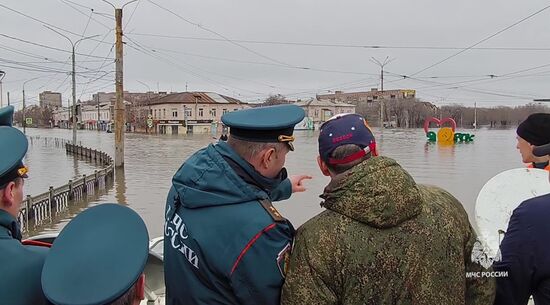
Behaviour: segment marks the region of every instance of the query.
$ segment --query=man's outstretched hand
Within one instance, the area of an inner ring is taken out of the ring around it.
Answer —
[[[308,179],[312,179],[312,177],[308,175],[291,175],[289,178],[290,182],[291,180],[292,188],[292,193],[299,192],[304,192],[306,189],[303,183],[304,183],[304,180]]]

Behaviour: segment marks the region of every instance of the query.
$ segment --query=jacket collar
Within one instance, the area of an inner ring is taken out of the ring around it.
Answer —
[[[0,210],[0,238],[12,238],[20,240],[22,239],[20,228],[18,221],[11,215],[7,212],[1,209]]]

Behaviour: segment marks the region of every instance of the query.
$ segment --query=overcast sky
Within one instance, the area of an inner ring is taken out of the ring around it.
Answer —
[[[337,90],[349,92],[380,88],[380,67],[371,61],[372,56],[382,62],[387,57],[392,60],[386,67],[384,89],[416,89],[419,98],[439,105],[457,103],[471,106],[476,100],[480,106],[521,105],[538,98],[550,98],[550,8],[539,13],[483,42],[472,49],[467,48],[550,5],[548,1],[472,0],[451,1],[445,0],[338,0],[287,0],[269,1],[247,0],[140,0],[124,7],[124,89],[132,92],[159,91],[196,91],[211,91],[248,101],[262,100],[271,94],[281,94],[290,98],[307,98]],[[99,36],[77,43],[77,99],[86,100],[97,91],[114,91],[114,9],[108,4],[99,0],[0,0],[0,70],[7,72],[3,82],[4,106],[8,90],[13,104],[21,106],[23,82],[29,104],[37,103],[39,92],[46,90],[62,92],[64,105],[71,98],[70,57],[71,45],[67,39],[44,27],[45,22],[74,41],[94,35]],[[126,2],[112,0],[117,7]],[[441,63],[437,63],[459,52],[461,53]]]

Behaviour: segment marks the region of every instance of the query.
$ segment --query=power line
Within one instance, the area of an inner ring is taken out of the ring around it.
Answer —
[[[60,0],[62,1],[70,3],[80,7],[88,9],[93,11],[94,14],[97,14],[105,18],[109,18],[110,20],[114,20],[114,16],[110,14],[106,13],[99,12],[95,11],[95,9],[91,7],[83,5],[79,3],[73,1],[67,0]]]
[[[109,27],[103,23],[91,17],[93,16],[94,10],[93,8],[85,7],[90,10],[90,14],[89,15],[80,10],[70,3],[75,3],[65,0],[60,0],[61,2],[69,7],[83,15],[88,17],[88,24],[90,23],[90,20],[92,20],[98,24],[108,29],[110,29],[110,27]],[[87,28],[88,25],[85,27]],[[83,5],[78,5],[81,6]],[[85,29],[84,32],[86,31]]]
[[[550,5],[547,6],[512,24],[481,40],[466,48],[435,63],[410,75],[414,76],[434,67],[448,60],[461,54],[482,43],[492,38],[525,21],[537,15],[550,8]]]
[[[128,20],[127,20],[125,25],[124,26],[123,32],[124,31],[125,31],[128,25],[132,19],[139,5],[140,1],[138,0]]]
[[[106,63],[107,59],[110,55],[112,52],[115,45],[113,44],[110,49],[108,54],[105,58],[102,64],[102,66]],[[80,100],[84,94],[84,93],[87,89],[89,84],[86,84],[84,88],[83,88],[79,97]],[[96,75],[94,76],[97,76],[97,72]],[[106,35],[104,38],[105,39]],[[92,51],[93,52],[95,49]]]
[[[162,48],[155,48],[142,44],[144,46],[148,48],[157,53],[161,51],[170,53],[181,54],[189,56],[223,61],[237,63],[242,64],[246,64],[265,65],[288,69],[292,69],[308,71],[312,71],[332,73],[346,74],[367,75],[372,75],[374,76],[378,74],[364,72],[327,69],[312,67],[304,66],[300,67],[296,66],[290,66],[269,62],[262,62],[241,60],[229,58],[209,56],[198,54],[180,51],[171,50]],[[124,37],[129,38],[128,34]]]
[[[4,34],[0,34],[0,36],[10,39],[25,43],[30,44],[41,47],[66,53],[73,53],[70,51],[66,50],[46,45],[26,40],[19,38],[14,37]],[[95,58],[99,58],[104,59],[104,57],[95,56],[91,55],[87,55],[82,53],[75,52],[75,54],[80,55],[82,55]]]
[[[273,58],[262,54],[243,45],[230,39],[223,35],[200,24],[193,22],[170,10],[150,0],[147,1],[167,12],[175,16],[189,24],[193,25],[203,30],[215,35],[236,46],[254,54],[270,61],[284,65],[291,66],[295,66]]]
[[[1,4],[0,3],[0,7],[4,7],[3,8],[8,10],[25,17],[40,23],[44,25],[44,24],[64,32],[69,33],[76,36],[80,36],[80,34],[65,29],[54,25],[36,18],[19,11],[11,8],[5,5]],[[97,40],[92,39],[92,40],[97,41]]]
[[[462,50],[466,47],[440,46],[407,45],[403,46],[393,45],[344,44],[326,43],[291,42],[279,41],[242,40],[233,39],[231,40],[235,42],[249,44],[262,44],[275,45],[296,46],[319,47],[344,48],[373,49],[401,49],[434,50]],[[187,40],[208,41],[226,42],[226,39],[185,36],[142,33],[136,33],[134,32],[130,35],[162,38]],[[540,47],[473,47],[469,50],[505,51],[550,51],[550,48]]]
[[[444,89],[453,90],[460,90],[470,92],[496,96],[514,98],[531,99],[536,96],[532,95],[531,97],[523,96],[512,94],[507,94],[503,93],[493,92],[486,90],[476,88],[456,87],[452,87],[448,88],[444,88]],[[438,82],[419,79],[410,76],[406,79],[409,79],[425,83],[432,83],[440,85],[450,85],[448,84]]]
[[[128,44],[129,47],[141,53],[145,54],[172,66],[172,67],[176,67],[196,77],[201,78],[209,82],[217,85],[221,88],[229,91],[225,86],[231,87],[240,90],[245,91],[256,94],[261,94],[261,93],[253,91],[246,89],[226,85],[220,82],[207,77],[193,71],[187,68],[180,66],[179,63],[168,60],[154,53],[147,49],[140,46],[133,41],[132,40],[133,44]]]
[[[550,64],[544,64],[533,67],[519,70],[502,74],[488,74],[478,79],[469,80],[449,83],[436,82],[432,81],[425,81],[436,85],[421,88],[417,88],[417,90],[429,89],[437,87],[453,86],[448,89],[457,89],[467,87],[465,86],[455,86],[468,83],[476,83],[501,81],[513,79],[521,77],[532,76],[530,75],[516,75],[518,74],[550,66]],[[411,78],[411,76],[394,73],[387,71],[387,73],[393,75],[401,77],[405,79]],[[421,81],[421,78],[415,76],[414,79]]]

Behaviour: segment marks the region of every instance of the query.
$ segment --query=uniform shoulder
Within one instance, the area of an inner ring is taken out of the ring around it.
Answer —
[[[260,199],[259,201],[260,205],[264,208],[267,213],[274,222],[286,222],[286,218],[283,217],[280,213],[273,205],[270,199]]]

